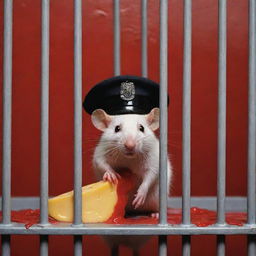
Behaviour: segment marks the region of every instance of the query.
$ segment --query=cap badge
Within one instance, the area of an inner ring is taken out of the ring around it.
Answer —
[[[121,85],[120,95],[121,99],[128,101],[134,99],[135,97],[135,87],[133,82],[131,82],[125,81],[127,82],[122,82]]]

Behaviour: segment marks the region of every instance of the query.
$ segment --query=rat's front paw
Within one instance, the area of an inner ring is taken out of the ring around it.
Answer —
[[[133,200],[132,204],[134,207],[136,209],[143,205],[146,199],[147,194],[147,190],[143,188],[139,188],[137,192],[137,194],[135,194],[135,199]]]
[[[106,171],[103,176],[103,180],[106,181],[108,181],[114,184],[117,184],[118,183],[118,179],[122,178],[121,177],[119,174],[113,171]]]
[[[153,213],[152,212],[150,216],[153,218],[159,219],[159,213],[157,212]]]

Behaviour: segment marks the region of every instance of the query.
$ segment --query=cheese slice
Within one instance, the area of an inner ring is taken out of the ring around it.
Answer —
[[[113,214],[118,197],[117,194],[117,186],[108,182],[102,181],[95,183],[82,187],[82,219],[83,223],[94,223],[107,221]],[[59,221],[73,222],[73,204],[74,200],[73,191],[71,191],[66,193],[59,195],[48,200],[48,207],[49,215],[55,219]]]

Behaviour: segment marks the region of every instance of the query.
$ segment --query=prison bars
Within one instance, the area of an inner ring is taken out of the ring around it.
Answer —
[[[186,226],[190,226],[190,190],[191,155],[191,61],[192,39],[192,5],[191,0],[184,0],[184,19],[184,29],[184,37],[183,70],[183,111],[182,144],[182,224]],[[182,236],[182,251],[183,255],[190,255],[190,236]]]
[[[159,95],[160,107],[160,145],[159,168],[160,172],[159,185],[159,223],[161,225],[167,225],[167,194],[168,196],[167,187],[167,165],[168,157],[167,159],[168,143],[168,111],[167,106],[168,84],[168,22],[168,0],[161,0],[160,3],[160,91]],[[167,236],[159,236],[159,255],[162,256],[167,255]]]
[[[248,147],[248,225],[255,225],[255,157],[255,95],[255,41],[255,0],[250,0],[250,41],[249,48],[250,52],[249,56],[249,124]],[[12,1],[5,1],[4,34],[4,90],[3,105],[4,103],[3,134],[3,180],[10,175],[10,166],[11,162],[10,159],[11,129],[9,129],[11,125],[11,59],[11,34],[12,20],[11,16],[12,12]],[[3,181],[3,224],[10,224],[10,192],[8,192],[9,187],[5,190],[7,183]],[[10,248],[9,244],[10,238],[7,234],[7,236],[3,236],[2,243],[3,255],[10,255]],[[255,236],[248,235],[248,255],[255,255]],[[191,53],[191,48],[186,48],[186,41],[188,44],[191,35],[187,31],[186,27],[187,22],[185,22],[185,41],[184,55],[188,54],[189,57]],[[211,230],[209,232],[221,234],[230,234],[235,232],[232,230],[224,227]],[[190,248],[190,243],[189,236],[185,236],[183,240],[184,250],[186,254],[189,254]],[[189,20],[189,16],[185,15],[191,15],[191,9],[190,2],[186,0],[185,5],[184,19]],[[160,238],[160,246],[164,243],[164,250],[163,255],[166,254],[166,239],[167,229],[161,227],[166,234]],[[184,210],[183,224],[190,224],[190,216],[183,206]],[[78,236],[75,240],[81,249],[81,237]],[[184,57],[184,68],[188,65],[188,58],[185,62],[185,55]],[[244,228],[245,234],[249,234],[250,228]],[[156,229],[152,229],[152,233],[157,232],[161,234],[160,230]],[[188,177],[184,174],[190,169],[186,168],[183,168],[184,176]],[[223,214],[223,210],[218,210],[218,215],[221,216],[221,211]],[[195,228],[191,228],[191,232],[195,232]],[[187,75],[183,75],[185,79],[188,79]],[[191,66],[187,69],[190,73]],[[119,54],[119,66],[120,64],[120,52]],[[189,177],[184,179],[190,181]],[[45,232],[41,231],[38,233],[42,234]],[[189,102],[184,98],[184,102]],[[73,232],[77,229],[74,227]],[[78,60],[76,56],[74,60]],[[7,131],[4,127],[8,127]],[[79,132],[75,132],[75,134],[79,134]],[[190,194],[190,186],[189,188],[189,196]],[[177,234],[181,231],[177,230]],[[187,72],[184,69],[184,74]],[[220,41],[221,39],[221,32],[220,34]],[[220,46],[224,44],[221,42]],[[187,212],[187,217],[185,217],[186,213]],[[76,223],[79,224],[80,220]],[[10,111],[6,111],[7,108]],[[74,153],[78,155],[80,153]],[[10,184],[10,181],[6,181]],[[76,184],[75,187],[79,187]],[[191,27],[191,22],[189,24]],[[76,114],[77,110],[75,110]],[[220,176],[224,174],[220,174]],[[186,196],[184,196],[185,200]],[[9,234],[13,234],[6,232]]]
[[[120,75],[121,66],[120,47],[120,4],[119,0],[114,0],[114,75],[116,76]]]
[[[143,77],[147,77],[148,75],[148,65],[147,48],[148,50],[147,43],[147,15],[148,1],[146,0],[141,0],[141,68],[142,72],[141,72]]]
[[[82,0],[74,0],[74,201],[74,225],[82,225]],[[82,236],[74,236],[74,256],[82,256]]]
[[[256,0],[249,0],[249,71],[248,100],[248,174],[247,179],[248,177],[247,187],[248,191],[247,198],[247,221],[248,225],[255,225],[256,199],[256,190],[255,186],[256,180],[256,164],[255,160],[256,150],[256,91]],[[256,235],[252,236],[248,235],[248,256],[256,255]]]
[[[11,225],[11,131],[12,101],[12,21],[13,4],[12,0],[4,0],[4,39],[3,72],[3,148],[2,171],[2,209],[3,213],[2,216],[2,223],[5,225]],[[10,256],[10,235],[2,235],[2,252],[3,256]]]
[[[227,56],[226,49],[226,26],[227,20],[226,22],[227,5],[226,0],[219,0],[218,5],[219,14],[218,19],[218,29],[219,33],[218,44],[219,50],[218,55],[218,141],[217,145],[218,149],[217,156],[217,225],[225,225],[225,200],[226,166],[226,54]],[[217,238],[217,256],[225,256],[225,236],[219,235]]]
[[[49,102],[49,4],[49,0],[42,0],[41,3],[41,141],[40,172],[40,224],[44,226],[48,224],[48,182],[49,160]],[[49,236],[45,235],[40,237],[40,256],[48,256],[48,237]]]

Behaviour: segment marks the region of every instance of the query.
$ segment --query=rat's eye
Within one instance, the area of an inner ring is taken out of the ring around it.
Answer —
[[[118,125],[115,127],[115,131],[116,133],[120,131],[121,129],[120,125]]]
[[[144,132],[144,126],[142,125],[140,125],[139,128],[140,131],[143,132]]]

